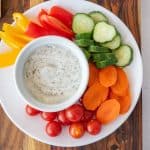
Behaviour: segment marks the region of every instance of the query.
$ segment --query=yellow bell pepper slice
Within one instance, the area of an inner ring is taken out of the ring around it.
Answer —
[[[0,38],[9,46],[13,49],[20,49],[28,42],[25,42],[16,37],[15,38],[9,35],[8,33],[0,31]]]
[[[17,56],[18,56],[18,55],[20,51],[20,49],[15,49],[7,52],[1,53],[0,54],[0,68],[6,67],[14,64]]]
[[[10,36],[16,38],[16,37],[25,42],[29,42],[34,39],[26,35],[15,26],[13,26],[7,23],[4,23],[2,29],[4,31],[6,31],[4,32],[10,35]]]
[[[21,13],[16,12],[14,13],[13,14],[13,18],[15,22],[15,25],[19,28],[24,32],[25,32],[30,21],[29,22],[28,18]]]

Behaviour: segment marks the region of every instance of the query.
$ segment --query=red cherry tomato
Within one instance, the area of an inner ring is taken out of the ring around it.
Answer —
[[[72,122],[76,122],[80,121],[81,117],[82,118],[84,111],[83,107],[82,106],[78,104],[75,104],[73,105],[67,109],[65,110],[65,114],[68,120],[70,120]]]
[[[91,135],[95,135],[99,133],[101,129],[101,125],[96,119],[92,119],[94,120],[89,121],[87,125],[87,130]]]
[[[71,125],[69,129],[69,131],[70,135],[74,138],[79,138],[83,136],[85,131],[84,128],[83,124],[81,123],[75,123],[71,124]]]
[[[84,114],[81,119],[82,122],[90,121],[92,118],[94,114],[94,112],[88,110],[84,110]]]
[[[66,125],[70,125],[71,123],[66,117],[64,109],[62,112],[61,110],[58,114],[58,120],[62,123],[60,124]]]
[[[57,113],[55,112],[42,112],[41,115],[42,118],[47,121],[52,121],[57,117]]]
[[[49,122],[46,126],[46,130],[45,128],[47,134],[52,137],[58,136],[61,132],[61,128],[62,130],[60,123],[55,121],[51,121],[53,122]]]
[[[27,114],[31,116],[34,116],[40,113],[41,111],[38,110],[28,105],[26,105],[25,109]]]

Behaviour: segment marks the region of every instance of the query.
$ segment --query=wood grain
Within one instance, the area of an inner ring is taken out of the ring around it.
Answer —
[[[142,109],[141,96],[137,105],[134,111],[127,121],[115,132],[103,140],[97,142],[93,144],[82,147],[70,148],[63,148],[51,146],[41,143],[31,138],[20,131],[13,125],[4,113],[1,107],[0,110],[0,150],[142,150]],[[129,28],[135,37],[140,47],[140,9],[141,3],[140,5],[140,0],[90,0],[101,5],[110,10],[115,14],[121,18]],[[0,21],[0,26],[1,26],[3,22],[11,22],[11,15],[13,11],[20,11],[22,12],[30,7],[35,5],[45,0],[12,0],[14,1],[6,0],[2,0],[2,18]]]

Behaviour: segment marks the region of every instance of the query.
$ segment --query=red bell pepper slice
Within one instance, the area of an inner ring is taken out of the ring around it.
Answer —
[[[54,17],[44,14],[42,15],[40,15],[39,18],[40,22],[47,30],[51,29],[51,28],[56,30],[61,34],[66,35],[66,36],[71,38],[71,37],[75,36],[74,35],[71,29],[70,29],[64,24],[60,21]]]
[[[25,30],[25,34],[31,37],[36,38],[41,36],[48,35],[49,34],[47,30],[43,28],[39,25],[33,22],[30,22],[28,26],[27,27],[26,32]]]
[[[49,15],[54,17],[63,22],[67,27],[72,28],[72,26],[73,14],[65,9],[59,6],[53,6],[50,10]]]
[[[70,39],[73,38],[69,36],[59,32],[56,30],[52,28],[46,29],[44,27],[37,24],[33,22],[30,22],[26,30],[25,34],[29,36],[30,37],[35,38],[48,35],[53,35],[62,36]]]

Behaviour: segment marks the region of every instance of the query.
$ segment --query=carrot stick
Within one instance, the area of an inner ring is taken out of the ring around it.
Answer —
[[[109,66],[105,68],[100,70],[99,73],[99,80],[102,85],[106,87],[109,87],[115,84],[117,80],[117,71],[115,67],[113,66]]]
[[[109,89],[103,86],[98,82],[97,82],[93,84],[85,93],[83,97],[83,103],[84,107],[88,110],[92,110],[92,111],[96,110],[96,109],[103,101],[107,99]]]
[[[97,80],[98,82],[98,75],[99,71],[94,64],[90,63],[89,64],[89,78],[88,87],[91,87]]]
[[[109,123],[113,121],[118,117],[120,109],[120,105],[118,101],[115,99],[111,99],[109,100],[108,100],[102,103],[100,107],[98,109],[96,113],[96,116],[97,120],[103,124],[105,124]]]
[[[117,79],[116,84],[111,87],[112,92],[117,95],[120,96],[124,96],[128,87],[129,84],[128,81],[126,74],[123,69],[119,68],[117,68]]]

